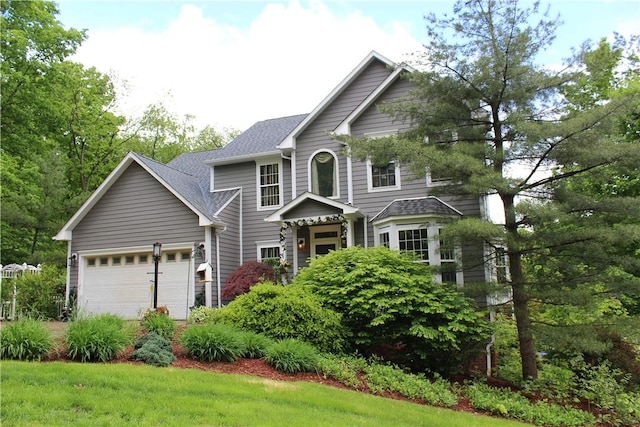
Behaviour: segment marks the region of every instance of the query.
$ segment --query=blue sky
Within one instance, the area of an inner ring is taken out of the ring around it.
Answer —
[[[425,40],[424,14],[431,12],[438,14],[451,13],[453,1],[301,1],[122,1],[60,0],[58,18],[65,26],[88,30],[89,37],[73,59],[112,75],[119,84],[121,97],[119,109],[130,116],[139,115],[148,104],[161,102],[178,115],[193,114],[198,124],[243,129],[258,120],[309,112],[373,49],[395,61],[403,61],[407,54],[417,51]],[[560,14],[565,24],[558,30],[556,41],[544,59],[545,63],[556,64],[583,41],[609,37],[616,31],[627,35],[640,32],[640,0],[561,0],[552,2],[551,14]]]

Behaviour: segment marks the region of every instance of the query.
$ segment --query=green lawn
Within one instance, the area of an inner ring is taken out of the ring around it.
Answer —
[[[275,381],[256,377],[213,373],[186,369],[117,364],[46,363],[3,361],[1,366],[2,392],[0,410],[2,427],[27,426],[85,425],[180,426],[445,426],[521,426],[525,424],[388,399],[346,390],[337,389],[312,383]]]

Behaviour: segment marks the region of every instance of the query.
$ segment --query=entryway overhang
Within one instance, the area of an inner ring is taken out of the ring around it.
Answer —
[[[325,197],[309,192],[305,192],[300,195],[267,217],[264,221],[282,225],[291,224],[300,221],[300,225],[311,225],[311,222],[320,223],[330,222],[332,218],[335,218],[335,222],[340,222],[342,218],[349,220],[355,220],[364,216],[362,212],[356,207],[330,198]]]

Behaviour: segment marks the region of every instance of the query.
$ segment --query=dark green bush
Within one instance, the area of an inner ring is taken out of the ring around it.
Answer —
[[[169,340],[172,340],[176,327],[175,321],[168,316],[168,314],[156,311],[148,311],[143,317],[141,323],[148,333],[155,333]]]
[[[70,359],[85,362],[92,362],[96,361],[105,362],[114,359],[131,343],[133,336],[133,329],[127,326],[124,320],[117,316],[110,314],[101,314],[78,319],[69,323],[64,339],[67,354]]]
[[[273,344],[266,350],[265,359],[274,369],[287,373],[310,372],[317,370],[319,362],[320,355],[317,349],[311,345],[295,339],[284,339]]]
[[[43,323],[29,318],[23,318],[4,326],[0,331],[0,358],[5,359],[28,360],[41,360],[42,356],[47,355],[53,344],[53,340],[49,331]]]
[[[464,297],[454,286],[434,283],[428,266],[415,262],[411,256],[382,247],[368,248],[352,247],[331,252],[327,255],[316,258],[294,278],[294,286],[301,286],[314,292],[326,306],[342,314],[344,324],[353,335],[353,346],[364,352],[386,352],[391,359],[418,369],[429,369],[442,372],[457,369],[464,359],[470,359],[483,349],[490,333],[489,325],[482,313],[476,310],[471,300]]]
[[[286,286],[269,283],[262,283],[252,287],[249,292],[238,297],[228,305],[216,312],[215,321],[232,324],[240,328],[264,334],[274,339],[295,338],[312,344],[323,351],[341,351],[345,344],[345,329],[341,323],[341,316],[331,309],[322,307],[319,298],[308,291],[298,286]]]
[[[198,360],[209,361],[225,361],[232,362],[239,358],[243,353],[242,343],[239,337],[240,331],[233,326],[221,324],[204,324],[202,325],[193,325],[184,330],[180,337],[180,343],[190,357]]]
[[[153,332],[140,336],[134,345],[135,350],[130,356],[130,360],[137,360],[153,366],[164,367],[168,366],[175,360],[170,341],[164,337],[154,332]]]

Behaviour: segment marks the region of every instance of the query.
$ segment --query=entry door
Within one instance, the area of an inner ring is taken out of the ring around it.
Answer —
[[[330,251],[339,249],[341,246],[341,241],[340,224],[333,224],[329,225],[326,225],[310,227],[310,241],[311,249],[310,254],[312,258],[318,256],[325,255]]]

